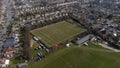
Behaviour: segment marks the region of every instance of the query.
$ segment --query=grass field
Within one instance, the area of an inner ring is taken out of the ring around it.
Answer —
[[[42,28],[36,29],[32,31],[31,32],[36,36],[41,39],[44,43],[51,47],[52,46],[61,42],[62,41],[64,41],[71,38],[76,35],[85,31],[86,30],[79,27],[74,24],[69,23],[66,21],[62,21],[62,22],[47,26],[46,26]]]
[[[55,52],[51,54],[41,61],[40,62],[30,63],[28,67],[26,68],[120,68],[120,54],[118,53],[113,52],[113,51],[105,49],[97,45],[95,45],[91,43],[89,43],[89,46],[81,46],[83,47],[72,46],[69,48],[65,48],[58,50]]]

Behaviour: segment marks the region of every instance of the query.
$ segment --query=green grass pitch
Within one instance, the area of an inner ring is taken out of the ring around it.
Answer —
[[[56,51],[55,52],[50,54],[51,55],[45,56],[47,57],[39,62],[30,63],[27,68],[120,68],[120,54],[112,51],[110,50],[105,49],[98,45],[92,44],[94,43],[89,43],[89,46],[81,46],[83,47],[74,46],[74,45],[68,48],[63,48]]]
[[[73,24],[66,21],[63,21],[61,22],[47,26],[37,29],[33,30],[32,33],[39,38],[46,44],[48,45],[46,46],[50,46],[50,47],[55,45],[56,44],[60,43],[61,42],[71,38],[76,35],[85,31],[86,30],[79,27],[75,25],[77,24]]]

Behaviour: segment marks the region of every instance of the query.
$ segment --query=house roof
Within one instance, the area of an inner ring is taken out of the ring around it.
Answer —
[[[88,35],[76,41],[76,45],[77,43],[78,45],[83,43],[90,39],[92,35],[90,35],[92,34]]]
[[[8,65],[9,65],[10,61],[11,60],[5,60],[5,64]]]
[[[0,58],[0,64],[4,64],[5,62],[5,58]]]
[[[21,64],[17,64],[17,68],[21,68],[27,66],[29,64],[25,63],[19,63]]]
[[[15,50],[13,49],[15,48],[8,46],[10,47],[5,48],[3,51],[3,52],[7,52]]]

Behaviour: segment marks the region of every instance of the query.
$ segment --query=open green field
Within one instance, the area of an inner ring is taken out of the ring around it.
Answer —
[[[120,68],[120,53],[117,53],[110,50],[105,49],[98,45],[96,45],[92,43],[89,42],[89,46],[84,46],[80,47],[76,46],[72,46],[68,48],[63,48],[56,51],[52,53],[44,59],[39,62],[30,63],[27,68]]]
[[[42,28],[36,29],[32,31],[31,32],[36,36],[41,39],[44,43],[51,47],[51,46],[55,46],[54,45],[66,40],[67,40],[73,37],[74,36],[79,34],[85,31],[85,29],[79,27],[75,24],[70,23],[66,21],[63,21],[52,25],[46,26]]]

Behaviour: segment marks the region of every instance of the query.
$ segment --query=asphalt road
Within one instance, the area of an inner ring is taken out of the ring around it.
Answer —
[[[5,12],[6,10],[6,16],[5,14],[6,18],[5,16],[5,22],[3,28],[2,30],[1,28],[1,35],[0,33],[1,36],[0,37],[2,41],[4,40],[3,36],[4,38],[7,31],[7,28],[10,24],[11,19],[12,19],[11,6],[10,7],[11,3],[10,0],[3,0],[3,2],[2,2],[6,8]],[[0,45],[4,45],[2,44],[0,44]]]
[[[10,20],[12,19],[11,6],[10,7],[11,3],[9,0],[3,0],[4,2],[3,3],[5,4],[6,8],[6,20],[4,28],[2,30],[2,34],[5,34],[7,30],[8,25],[10,24]]]

